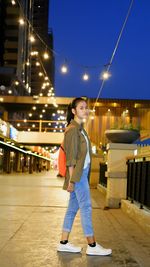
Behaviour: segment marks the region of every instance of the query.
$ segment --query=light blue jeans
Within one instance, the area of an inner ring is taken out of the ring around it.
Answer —
[[[72,226],[76,215],[78,210],[80,209],[80,213],[82,226],[85,237],[94,235],[93,231],[92,220],[92,209],[90,193],[89,185],[88,181],[89,165],[88,167],[84,169],[81,177],[80,181],[75,183],[74,190],[74,191],[70,193],[70,197],[68,207],[65,215],[63,227],[63,231],[67,232],[71,232]]]

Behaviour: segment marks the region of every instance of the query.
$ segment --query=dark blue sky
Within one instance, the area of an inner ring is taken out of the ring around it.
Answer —
[[[57,54],[55,58],[56,64],[55,86],[56,96],[80,96],[97,97],[101,82],[99,78],[100,74],[103,69],[103,65],[109,62],[111,56],[113,51],[121,28],[129,7],[130,0],[50,0],[50,7],[49,26],[52,27],[54,36],[54,49]],[[105,84],[100,97],[105,98],[145,99],[150,99],[150,9],[150,0],[135,0],[133,6],[131,13],[124,31],[116,54],[110,70],[112,76]],[[70,71],[65,75],[61,74],[60,68],[66,58]],[[88,67],[87,71],[91,77],[88,82],[82,81],[82,75],[85,71],[84,65]]]

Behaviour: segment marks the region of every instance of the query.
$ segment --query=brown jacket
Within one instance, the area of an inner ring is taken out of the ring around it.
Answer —
[[[66,155],[66,164],[67,168],[66,177],[64,183],[63,189],[65,189],[66,190],[68,186],[69,180],[72,182],[77,182],[80,180],[83,170],[85,159],[87,151],[87,144],[85,139],[82,133],[81,134],[81,130],[83,130],[88,139],[89,143],[90,156],[91,158],[91,145],[88,137],[87,134],[82,125],[79,125],[76,121],[72,120],[65,133],[64,140],[64,148]],[[72,175],[71,179],[70,179],[69,172],[69,166],[74,166],[73,174]]]

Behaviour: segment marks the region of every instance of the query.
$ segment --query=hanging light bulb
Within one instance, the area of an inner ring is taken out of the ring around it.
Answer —
[[[38,75],[40,76],[43,76],[43,73],[41,72],[40,71]]]
[[[107,71],[103,71],[105,72],[102,72],[101,77],[102,80],[106,80],[110,78],[111,74]]]
[[[36,62],[36,66],[40,66],[40,63],[38,62]]]
[[[36,110],[36,106],[33,106],[32,109],[35,110]]]
[[[66,74],[68,71],[68,69],[66,65],[63,65],[61,68],[61,72],[64,74]]]
[[[49,58],[49,54],[46,52],[45,51],[43,55],[44,59],[48,59]]]
[[[35,37],[32,35],[30,35],[30,38],[29,38],[32,43],[35,42]]]
[[[13,0],[11,1],[12,5],[16,5],[16,4],[15,0]]]
[[[84,81],[88,81],[89,79],[89,75],[86,73],[84,73],[82,77],[82,78]]]
[[[19,24],[21,25],[25,25],[23,24],[25,23],[23,18],[20,18],[19,20]]]

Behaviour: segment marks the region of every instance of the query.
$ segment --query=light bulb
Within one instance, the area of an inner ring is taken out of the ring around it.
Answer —
[[[46,52],[45,51],[43,55],[44,59],[48,59],[49,58],[49,54]]]
[[[24,25],[24,23],[25,23],[23,18],[20,18],[19,21],[20,25]]]
[[[30,38],[30,40],[32,43],[35,42],[35,39],[33,35],[31,35]]]
[[[40,76],[43,76],[43,73],[41,72],[40,71],[38,75]]]
[[[63,65],[61,68],[61,72],[65,74],[68,72],[68,69],[66,65]]]
[[[89,76],[86,72],[82,77],[84,81],[85,81],[89,80]]]
[[[15,5],[17,3],[13,0],[11,1],[12,5]]]
[[[101,79],[105,80],[110,79],[108,78],[112,75],[107,71],[104,71],[101,75]]]

